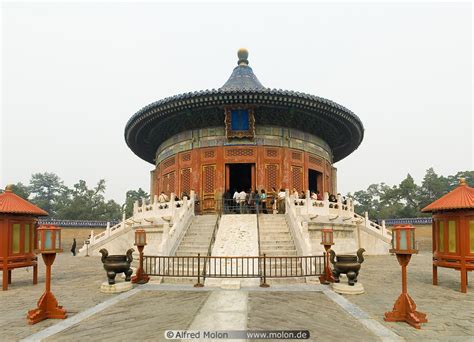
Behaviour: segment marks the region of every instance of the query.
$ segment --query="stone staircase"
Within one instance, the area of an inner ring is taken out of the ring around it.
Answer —
[[[179,245],[175,255],[179,257],[190,256],[197,256],[199,252],[203,256],[207,255],[213,232],[218,216],[216,215],[201,215],[193,217],[193,221]],[[191,261],[184,258],[175,261],[175,269],[179,268],[185,272],[187,267],[189,267],[189,272],[197,272],[197,262],[196,260],[193,266]],[[197,282],[197,277],[163,277],[163,283],[180,283],[193,284]],[[201,272],[204,265],[201,265]]]
[[[278,256],[283,258],[271,263],[271,272],[277,275],[281,273],[285,274],[285,269],[286,265],[293,261],[292,268],[297,267],[301,268],[301,262],[295,263],[294,259],[285,259],[285,257],[297,256],[297,251],[292,237],[286,222],[285,215],[281,214],[270,214],[266,215],[259,215],[260,245],[260,255],[264,254],[268,257]],[[304,277],[298,277],[296,278],[281,278],[267,279],[267,283],[273,284],[278,283],[303,283],[306,281]],[[266,267],[270,267],[268,261]]]

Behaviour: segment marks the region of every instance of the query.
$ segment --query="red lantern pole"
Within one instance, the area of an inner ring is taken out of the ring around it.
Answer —
[[[139,266],[137,270],[136,275],[132,277],[131,281],[134,283],[140,284],[144,284],[148,282],[150,278],[149,277],[145,272],[143,268],[143,253],[144,247],[146,244],[146,233],[143,229],[138,229],[135,233],[135,245],[137,246],[139,253]]]
[[[58,302],[51,291],[51,268],[56,256],[56,253],[61,251],[60,246],[60,240],[56,242],[60,237],[60,229],[52,226],[39,228],[38,231],[41,241],[40,251],[46,266],[46,287],[45,291],[37,303],[37,309],[29,310],[27,316],[29,324],[35,324],[41,321],[49,318],[58,319],[65,319],[67,316],[67,311],[63,307],[58,305]],[[51,241],[46,242],[47,238]],[[45,235],[47,231],[49,235]]]
[[[391,253],[395,253],[398,261],[402,268],[402,292],[396,301],[391,312],[386,312],[383,320],[392,322],[403,321],[418,329],[421,328],[420,323],[427,323],[426,314],[416,311],[416,305],[412,298],[408,295],[407,286],[407,266],[413,254],[418,252],[414,247],[414,227],[400,225],[393,228],[392,233],[392,244],[393,248],[389,250]]]

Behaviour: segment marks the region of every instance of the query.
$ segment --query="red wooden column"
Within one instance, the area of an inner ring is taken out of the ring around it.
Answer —
[[[232,189],[230,189],[230,168],[229,164],[226,164],[225,167],[225,191],[227,190],[232,191]]]

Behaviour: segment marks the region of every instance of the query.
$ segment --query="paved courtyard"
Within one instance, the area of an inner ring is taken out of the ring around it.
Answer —
[[[474,341],[474,287],[471,280],[467,294],[461,294],[459,287],[459,272],[439,268],[439,286],[431,286],[431,255],[427,253],[414,256],[408,268],[408,288],[420,311],[427,313],[429,322],[422,325],[422,330],[417,330],[404,323],[389,323],[383,321],[383,313],[390,310],[401,289],[400,269],[394,256],[366,256],[359,279],[365,288],[366,294],[351,296],[339,296],[325,286],[315,285],[275,285],[268,289],[252,288],[243,288],[239,290],[225,290],[208,288],[198,289],[183,285],[163,285],[153,284],[136,287],[133,291],[117,295],[102,294],[98,289],[106,277],[99,257],[73,257],[67,253],[59,255],[53,267],[53,291],[60,304],[68,310],[70,320],[47,320],[32,326],[27,324],[26,312],[33,308],[44,290],[44,264],[40,259],[39,284],[32,286],[31,272],[21,269],[13,271],[13,282],[8,291],[0,291],[0,341],[17,341],[31,336],[32,340],[63,341],[87,340],[91,341],[154,340],[164,340],[164,330],[211,328],[218,330],[304,329],[309,330],[313,341],[372,341],[404,339],[408,341]],[[53,335],[47,328],[55,330]]]

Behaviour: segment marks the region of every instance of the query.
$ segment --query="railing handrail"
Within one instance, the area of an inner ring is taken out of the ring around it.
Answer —
[[[287,278],[319,276],[324,274],[326,267],[326,255],[300,256],[203,256],[199,254],[192,256],[160,256],[144,255],[143,263],[145,266],[145,271],[148,275],[168,277],[197,277],[199,286],[203,286],[200,282],[200,278],[259,278],[265,283],[265,278]],[[204,268],[207,265],[207,271],[204,277]],[[196,271],[195,265],[199,265]]]
[[[219,228],[220,220],[221,219],[222,207],[218,212],[218,214],[216,222],[214,226],[213,231],[206,256],[211,256],[212,250],[215,240],[218,228]],[[206,266],[207,264],[205,262],[203,272],[203,277],[206,277]]]

